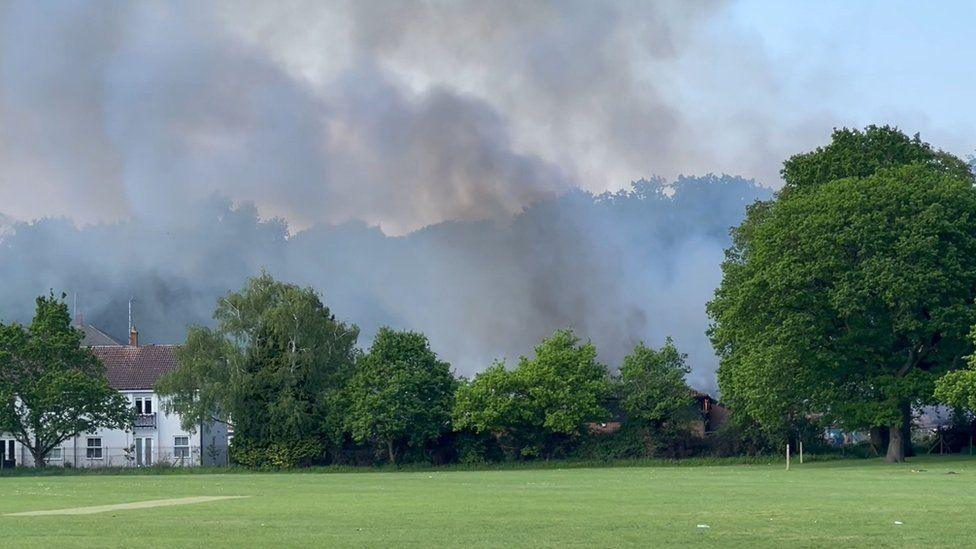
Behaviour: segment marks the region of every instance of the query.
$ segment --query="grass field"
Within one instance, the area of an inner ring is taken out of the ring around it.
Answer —
[[[449,547],[682,546],[693,545],[758,547],[891,546],[955,547],[976,544],[976,458],[918,458],[906,465],[888,466],[875,459],[810,463],[784,471],[782,465],[749,465],[369,473],[285,473],[122,475],[21,476],[0,478],[0,547],[250,547],[254,546]],[[193,496],[250,496],[242,499],[65,516],[5,516],[19,512],[98,506]]]

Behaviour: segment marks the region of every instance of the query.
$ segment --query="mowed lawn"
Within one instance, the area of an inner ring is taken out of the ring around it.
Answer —
[[[550,547],[771,546],[812,547],[866,545],[881,547],[916,546],[968,546],[976,544],[976,458],[919,458],[906,465],[890,466],[876,460],[810,463],[785,471],[781,465],[727,465],[721,466],[369,473],[285,473],[31,477],[0,477],[0,545],[7,547],[252,547],[256,546],[333,547]],[[250,497],[196,504],[84,515],[13,517],[7,513],[124,503],[158,499],[229,495]]]

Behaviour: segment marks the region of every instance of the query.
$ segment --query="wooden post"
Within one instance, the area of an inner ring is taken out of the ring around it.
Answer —
[[[803,444],[801,440],[799,443],[799,458],[800,464],[803,464]]]
[[[790,470],[790,446],[788,443],[786,446],[786,470]]]

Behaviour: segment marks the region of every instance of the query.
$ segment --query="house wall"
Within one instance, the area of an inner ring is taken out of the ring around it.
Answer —
[[[130,431],[115,429],[101,429],[91,434],[83,434],[65,441],[61,447],[61,457],[51,454],[46,462],[51,466],[96,467],[122,467],[165,463],[178,466],[223,465],[227,464],[227,429],[219,424],[205,425],[192,433],[181,428],[178,414],[169,414],[165,412],[164,402],[152,391],[122,391],[134,405],[137,398],[151,398],[156,427],[135,427]],[[18,466],[34,466],[34,461],[27,449],[16,442],[15,451]],[[140,439],[151,439],[150,459],[137,460],[138,453],[135,446]],[[101,457],[89,456],[87,442],[89,438],[100,438]],[[175,437],[187,437],[188,451],[185,457],[178,456]]]
[[[201,461],[203,466],[224,466],[229,464],[229,443],[228,428],[227,424],[215,422],[212,422],[201,427],[196,434],[199,438],[198,443],[201,448]]]

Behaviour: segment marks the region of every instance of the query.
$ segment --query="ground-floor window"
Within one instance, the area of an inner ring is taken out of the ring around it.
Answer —
[[[61,447],[57,447],[50,450],[47,455],[46,458],[47,461],[58,461],[63,459],[63,451]]]
[[[86,447],[86,457],[89,459],[102,459],[103,455],[102,446],[102,441],[100,437],[88,437]]]
[[[174,436],[174,457],[182,459],[185,458],[189,458],[189,436]]]

